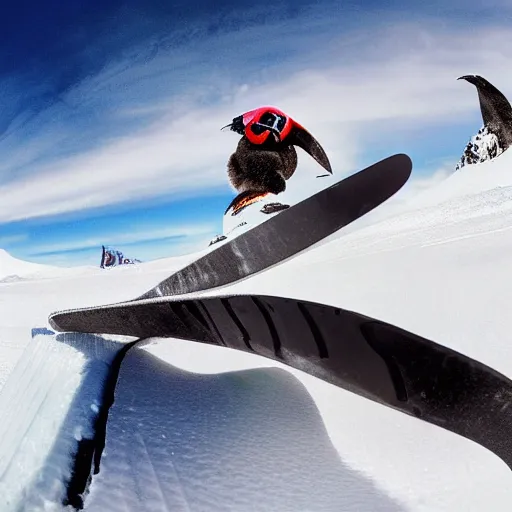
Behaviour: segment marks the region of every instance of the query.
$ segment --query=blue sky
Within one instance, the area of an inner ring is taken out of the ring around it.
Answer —
[[[4,7],[1,19],[0,88],[2,103],[0,114],[0,247],[25,260],[61,265],[99,264],[102,244],[111,245],[133,257],[149,260],[202,249],[222,227],[222,213],[234,194],[227,181],[226,161],[238,142],[236,134],[219,130],[236,115],[263,104],[276,104],[303,124],[321,141],[340,177],[395,152],[406,152],[413,158],[416,173],[410,189],[446,176],[452,170],[468,138],[480,128],[481,119],[475,90],[468,83],[455,81],[461,74],[480,73],[512,98],[512,79],[507,71],[512,64],[510,10],[505,0],[485,2],[438,1],[419,7],[405,1],[383,2],[291,1],[253,2],[202,2],[150,0],[26,1]],[[317,170],[307,155],[300,153],[298,179],[306,179]]]

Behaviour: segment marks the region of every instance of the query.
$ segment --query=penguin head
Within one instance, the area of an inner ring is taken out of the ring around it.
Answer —
[[[332,175],[332,170],[328,158],[323,149],[315,138],[302,126],[278,108],[271,106],[264,106],[247,112],[234,118],[230,124],[226,125],[223,129],[228,127],[233,131],[247,138],[252,144],[259,145],[263,145],[269,148],[276,148],[280,145],[296,145],[302,148]]]
[[[269,106],[265,106],[247,112],[233,119],[232,123],[226,126],[240,135],[245,135],[250,142],[256,145],[275,145],[285,141],[291,130],[294,122],[290,117],[280,110],[274,107]]]

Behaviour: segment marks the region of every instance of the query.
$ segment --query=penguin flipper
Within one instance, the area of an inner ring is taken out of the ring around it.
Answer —
[[[332,174],[332,168],[328,157],[319,142],[306,130],[302,126],[298,125],[293,128],[293,129],[288,138],[288,142],[296,146],[300,147],[316,160],[329,174]]]

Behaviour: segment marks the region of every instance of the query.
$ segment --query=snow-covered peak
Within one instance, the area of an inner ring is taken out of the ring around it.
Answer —
[[[474,85],[477,89],[483,123],[483,128],[479,130],[478,134],[468,142],[457,168],[481,162],[494,158],[507,149],[512,145],[512,107],[504,94],[482,76],[476,75],[466,75],[458,79],[463,79]]]
[[[467,165],[482,163],[493,159],[502,154],[505,148],[503,146],[500,142],[496,134],[492,133],[487,126],[483,126],[476,135],[472,137],[466,146],[460,160],[456,166],[456,171]]]

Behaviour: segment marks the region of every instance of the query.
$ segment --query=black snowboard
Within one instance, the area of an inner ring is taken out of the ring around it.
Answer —
[[[399,154],[387,158],[325,189],[281,212],[220,246],[163,281],[154,288],[143,295],[139,299],[188,293],[229,284],[254,274],[294,256],[366,214],[384,202],[393,195],[407,182],[412,170],[412,162],[406,154]]]
[[[478,443],[492,451],[512,469],[512,381],[491,368],[457,352],[399,328],[363,315],[330,306],[298,300],[265,296],[224,296],[199,299],[181,300],[170,298],[155,299],[101,309],[84,310],[78,315],[59,315],[51,322],[57,330],[130,335],[138,337],[172,337],[221,346],[261,355],[301,370],[348,390],[454,432]]]
[[[325,189],[279,213],[244,233],[224,243],[207,254],[175,273],[135,300],[139,299],[188,293],[225,285],[257,273],[294,256],[366,214],[384,202],[393,195],[407,182],[412,170],[412,163],[408,155],[398,154],[381,161]]]

